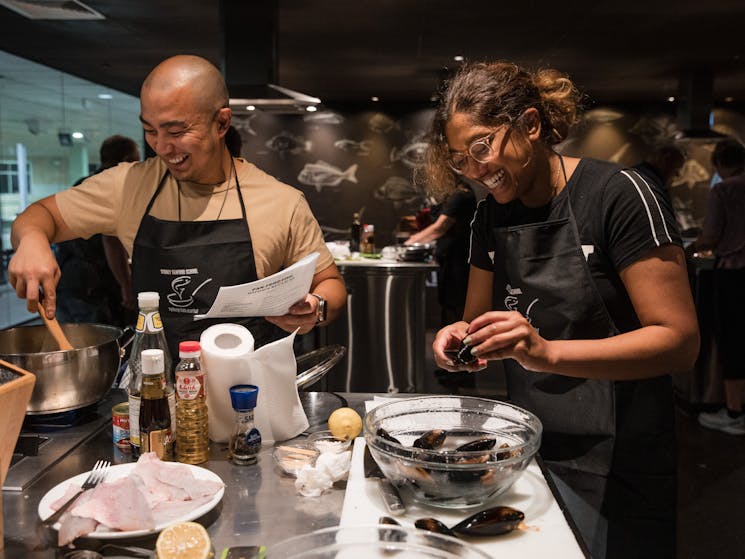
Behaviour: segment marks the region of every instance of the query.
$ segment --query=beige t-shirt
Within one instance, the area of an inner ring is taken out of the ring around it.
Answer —
[[[315,272],[320,272],[333,263],[333,257],[325,245],[321,230],[310,209],[302,192],[279,181],[242,159],[234,159],[253,247],[258,278],[263,278],[291,265],[315,250],[320,253]],[[90,177],[79,185],[56,194],[56,201],[62,216],[69,228],[83,238],[99,233],[119,237],[131,258],[134,239],[148,204],[166,170],[165,164],[155,156],[139,163],[124,163]],[[241,209],[235,186],[235,176],[218,186],[207,186],[184,182],[180,184],[181,221],[203,221],[221,219],[235,219],[241,217]],[[163,186],[150,211],[153,217],[164,220],[178,221],[179,198],[177,181],[168,173]]]

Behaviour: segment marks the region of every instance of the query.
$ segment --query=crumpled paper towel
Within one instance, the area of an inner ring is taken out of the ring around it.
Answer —
[[[297,477],[295,483],[296,490],[302,495],[308,497],[316,497],[321,495],[325,490],[330,489],[334,482],[346,478],[349,472],[351,464],[351,451],[336,452],[334,451],[320,453],[316,461],[315,466],[306,465],[297,473]]]
[[[238,324],[224,323],[208,327],[202,334],[200,340],[203,361],[207,372],[207,401],[209,412],[209,438],[217,442],[228,442],[232,433],[235,415],[231,405],[229,387],[238,384],[252,384],[259,387],[257,406],[254,413],[254,422],[262,437],[262,443],[286,440],[296,436],[308,428],[309,424],[299,398],[296,382],[297,365],[293,350],[294,333],[254,351],[254,340],[249,330]]]

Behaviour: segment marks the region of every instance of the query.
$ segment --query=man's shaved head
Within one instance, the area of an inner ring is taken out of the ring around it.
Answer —
[[[224,107],[228,107],[229,99],[228,91],[223,77],[219,70],[211,63],[203,58],[191,55],[178,55],[167,59],[154,68],[144,81],[141,90],[141,97],[148,93],[163,93],[181,90],[189,93],[198,109],[207,112],[213,112]]]

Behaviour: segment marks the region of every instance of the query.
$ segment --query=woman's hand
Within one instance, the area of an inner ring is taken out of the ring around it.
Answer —
[[[493,360],[509,358],[515,359],[523,368],[533,371],[546,371],[550,362],[549,351],[549,342],[541,337],[521,313],[514,311],[491,311],[481,315],[470,323],[464,343],[472,348],[470,352],[481,360]]]
[[[476,371],[484,369],[486,365],[486,361],[482,359],[478,359],[472,363],[468,364],[457,363],[445,354],[445,350],[459,350],[461,341],[465,337],[469,326],[467,322],[463,321],[451,324],[441,329],[437,334],[433,343],[433,351],[436,364],[441,368],[453,372],[467,370],[472,371]]]

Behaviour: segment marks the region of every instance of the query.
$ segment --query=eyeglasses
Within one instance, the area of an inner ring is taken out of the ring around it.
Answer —
[[[466,150],[459,152],[451,152],[448,158],[447,163],[452,170],[458,174],[463,174],[468,162],[469,157],[478,163],[483,164],[488,162],[493,153],[493,143],[497,133],[508,125],[502,125],[484,137],[476,139],[470,144]]]

